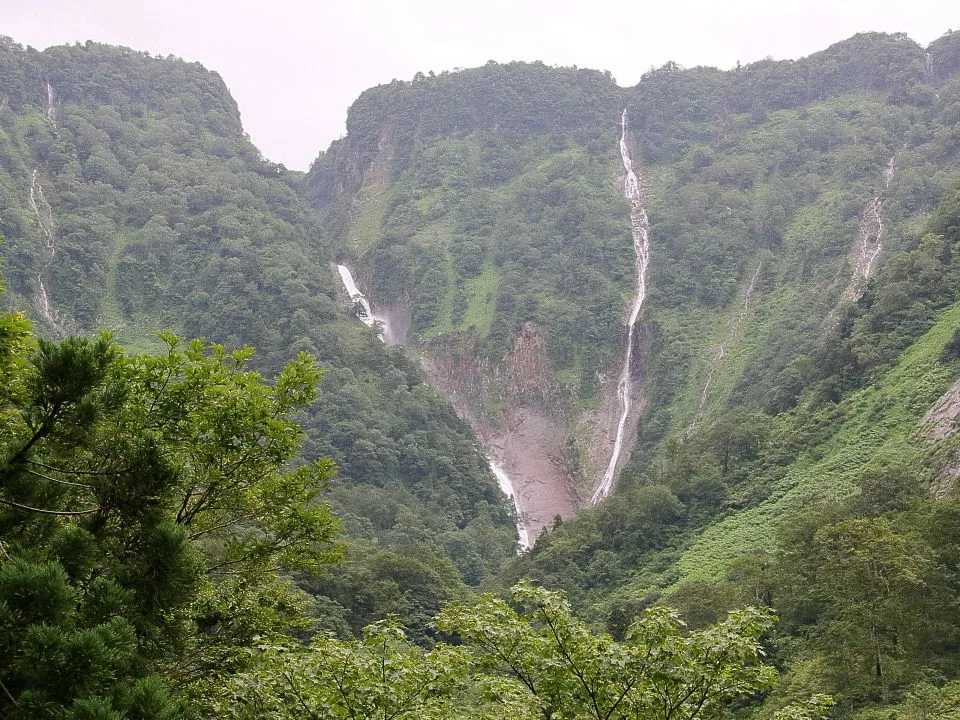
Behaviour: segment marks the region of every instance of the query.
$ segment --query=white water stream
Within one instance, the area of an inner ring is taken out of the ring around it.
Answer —
[[[882,249],[881,241],[883,230],[882,215],[881,215],[883,200],[879,196],[872,199],[865,212],[862,221],[866,229],[862,232],[860,259],[864,281],[872,275],[875,262]],[[874,247],[870,248],[871,233],[874,240]]]
[[[37,275],[38,286],[39,284],[40,300],[39,304],[41,312],[47,320],[54,324],[56,324],[55,316],[51,307],[50,302],[43,283],[41,274],[39,272]]]
[[[32,174],[29,195],[29,202],[37,218],[38,224],[46,240],[46,245],[52,259],[55,254],[54,234],[52,212],[52,208],[46,199],[38,177],[39,168],[35,168]]]
[[[55,107],[55,98],[53,88],[48,80],[46,84],[47,103],[46,116],[55,130],[57,130]]]
[[[882,240],[884,229],[882,214],[885,195],[889,190],[896,171],[895,160],[906,145],[891,157],[883,172],[883,191],[871,199],[861,218],[858,231],[854,270],[843,293],[843,297],[856,301],[863,295],[868,281],[873,274],[876,261],[883,249]]]
[[[361,309],[357,312],[357,316],[367,327],[374,327],[379,324],[382,331],[378,336],[381,341],[387,342],[386,338],[390,338],[389,326],[386,318],[375,315],[368,300],[356,284],[349,268],[340,264],[336,264],[337,272],[354,308],[359,304]],[[518,517],[517,524],[520,545],[522,549],[528,549],[530,545],[529,532],[524,526],[518,495],[509,476],[503,467],[488,457],[488,463],[503,493],[512,500]]]
[[[382,342],[388,332],[387,319],[373,314],[370,303],[357,286],[350,270],[346,266],[337,264],[336,268],[353,307],[359,304],[362,308],[357,312],[357,316],[367,327],[375,327],[379,323],[379,330],[378,336]]]
[[[610,492],[622,453],[625,427],[632,408],[631,366],[632,362],[634,329],[644,302],[646,293],[646,277],[650,260],[649,229],[649,220],[644,206],[639,179],[634,168],[627,141],[627,112],[625,108],[621,117],[621,135],[619,146],[623,166],[625,173],[624,194],[630,203],[630,220],[636,257],[637,285],[629,317],[625,358],[617,389],[621,410],[612,454],[604,475],[590,500],[591,504],[596,504]]]
[[[750,301],[754,293],[756,284],[762,265],[762,260],[753,273],[748,287],[745,292],[743,304],[737,316],[730,324],[730,328],[724,341],[719,346],[713,358],[707,378],[701,392],[698,409],[693,421],[688,427],[688,431],[694,431],[705,416],[708,393],[715,374],[721,362],[726,357],[726,345],[735,342],[737,332],[740,326],[745,320]]]
[[[522,549],[529,549],[531,545],[529,536],[529,532],[525,527],[522,517],[522,512],[517,494],[509,476],[502,466],[495,461],[488,458],[489,465],[499,484],[501,491],[512,500],[517,514],[517,528],[519,539],[519,543]]]
[[[29,194],[29,203],[36,216],[39,227],[45,239],[46,246],[49,253],[49,258],[44,267],[45,270],[55,256],[56,252],[52,209],[44,194],[38,175],[39,168],[35,168],[32,173]],[[38,290],[37,307],[41,314],[54,329],[56,333],[62,335],[66,333],[61,325],[47,293],[42,277],[43,270],[37,273]]]

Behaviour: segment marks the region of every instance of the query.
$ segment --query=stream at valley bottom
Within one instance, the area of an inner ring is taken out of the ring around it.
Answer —
[[[341,264],[336,264],[336,270],[353,307],[359,304],[361,309],[356,313],[358,318],[369,327],[374,327],[379,323],[381,328],[380,339],[385,342],[384,338],[389,334],[387,319],[374,314],[370,302],[358,287],[349,268]],[[527,550],[531,545],[528,531],[522,519],[523,513],[520,504],[518,494],[510,477],[504,468],[488,456],[488,464],[498,483],[501,490],[513,503],[517,517],[517,528],[520,547]]]

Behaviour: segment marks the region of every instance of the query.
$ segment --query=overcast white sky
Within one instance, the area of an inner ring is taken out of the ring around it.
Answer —
[[[960,30],[960,4],[955,0],[513,0],[368,0],[339,3],[321,0],[0,0],[0,33],[37,48],[89,39],[197,61],[221,74],[239,104],[245,128],[266,157],[295,169],[306,169],[319,151],[343,133],[347,107],[365,88],[396,79],[410,80],[415,73],[478,66],[488,61],[539,60],[551,65],[574,65],[611,71],[621,85],[634,85],[646,70],[671,60],[688,67],[703,64],[725,68],[771,56],[778,59],[804,56],[861,31],[905,32],[924,45],[951,29]]]

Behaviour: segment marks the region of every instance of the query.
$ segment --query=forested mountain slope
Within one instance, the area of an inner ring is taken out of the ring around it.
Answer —
[[[622,95],[610,76],[589,70],[550,69],[542,65],[488,65],[479,69],[383,86],[364,93],[348,112],[347,136],[321,155],[306,178],[307,191],[325,212],[326,226],[340,239],[339,256],[355,264],[376,305],[408,309],[412,322],[408,345],[424,350],[431,381],[443,387],[499,460],[517,472],[546,481],[550,491],[522,499],[534,534],[558,512],[568,516],[580,505],[568,466],[588,457],[593,436],[587,417],[607,415],[596,375],[613,367],[620,350],[620,316],[633,283],[633,248],[616,182],[619,159],[616,151]],[[581,417],[585,424],[582,437],[571,431]]]
[[[442,639],[431,617],[474,587],[504,588],[523,578],[563,590],[593,626],[580,625],[560,598],[520,584],[513,608],[485,599],[506,637],[526,638],[559,695],[588,703],[575,679],[551,676],[565,661],[539,633],[551,611],[596,652],[619,653],[643,636],[680,654],[723,631],[753,669],[761,641],[787,679],[774,694],[746,698],[736,712],[763,718],[823,691],[837,698],[836,715],[870,720],[890,711],[909,718],[956,712],[960,650],[955,487],[960,357],[960,35],[948,34],[924,49],[905,36],[868,33],[798,61],[764,61],[729,71],[665,65],[628,89],[598,71],[518,63],[417,77],[367,90],[348,112],[347,135],[319,156],[306,177],[264,161],[243,134],[236,107],[219,77],[197,65],[92,43],[38,52],[0,41],[0,227],[8,309],[23,309],[48,338],[108,327],[128,349],[169,352],[156,330],[257,348],[253,366],[273,374],[300,350],[314,355],[324,375],[318,400],[300,416],[306,432],[299,462],[330,456],[340,469],[327,496],[345,528],[347,563],[326,573],[295,576],[313,598],[313,625],[290,623],[286,638],[253,651],[261,609],[298,614],[301,608],[238,591],[239,655],[216,659],[230,683],[196,700],[236,718],[290,710],[289,658],[310,703],[331,703],[320,683],[327,655],[341,657],[346,668],[389,653],[398,674],[384,693],[425,671],[438,682],[436,717],[549,717],[557,701],[506,683],[503,673],[463,682],[465,656],[445,644],[423,655],[387,620],[349,647],[319,636],[305,647],[288,635],[322,629],[352,639],[370,622],[396,613],[422,647]],[[72,588],[73,576],[31,575],[30,562],[68,562],[66,542],[87,520],[26,523],[2,494],[19,564],[0,577],[0,593],[35,581]],[[356,318],[332,268],[348,264],[378,313],[407,326],[402,347],[387,347]],[[28,437],[37,409],[19,411],[28,342],[11,330],[0,370],[18,381],[1,393],[0,421]],[[777,628],[749,613],[689,639],[657,608],[628,633],[639,612],[655,604],[677,605],[692,627],[705,627],[743,604],[771,605],[783,620]],[[517,557],[513,521],[488,467],[489,456],[510,474],[537,544]],[[197,637],[216,634],[230,612],[200,603],[178,615]],[[483,639],[490,619],[461,609],[443,611],[439,626]],[[84,585],[71,632],[99,622],[100,597]],[[92,343],[104,359],[102,378],[150,363]],[[174,647],[143,661],[166,682],[181,682]],[[90,447],[110,447],[108,423],[92,425]],[[649,264],[638,281],[638,233],[649,239]],[[166,626],[146,611],[135,631],[145,637]],[[72,435],[36,461],[73,456]],[[613,468],[613,492],[595,495],[605,468]],[[819,717],[817,701],[779,717]],[[29,688],[28,659],[8,675]],[[769,688],[760,669],[742,689]],[[39,555],[29,555],[29,537],[44,538]],[[123,582],[130,570],[120,561],[109,568]],[[637,327],[626,332],[631,309],[639,307]],[[3,332],[21,325],[4,315]]]
[[[956,378],[957,278],[954,265],[960,176],[960,36],[949,34],[923,49],[904,35],[862,34],[800,61],[765,61],[730,71],[669,65],[650,71],[634,89],[620,89],[601,73],[521,64],[496,65],[371,89],[350,110],[347,136],[318,157],[305,183],[335,241],[335,253],[354,264],[376,306],[405,307],[413,319],[407,344],[514,478],[538,528],[551,521],[537,503],[544,486],[560,488],[581,514],[562,523],[504,572],[505,585],[528,575],[566,592],[616,634],[637,610],[660,599],[705,622],[744,601],[772,604],[790,620],[776,641],[779,660],[795,669],[793,699],[816,687],[836,693],[846,715],[870,702],[889,702],[928,673],[943,673],[955,651],[955,628],[946,599],[954,591],[953,542],[936,525],[954,509],[949,497],[953,483],[951,430],[929,443],[925,415]],[[651,238],[646,298],[634,344],[631,461],[619,472],[618,491],[594,508],[585,509],[609,456],[617,374],[628,339],[623,331],[636,277],[618,139],[623,108],[629,118],[624,140],[640,177]],[[844,549],[863,548],[867,564],[897,546],[904,552],[877,574],[900,579],[884,592]],[[947,395],[940,422],[952,429],[954,405]],[[912,609],[919,586],[932,592],[922,611]],[[937,640],[913,623],[919,612],[929,618]],[[539,452],[547,469],[532,467],[522,459]]]
[[[92,43],[37,52],[4,39],[0,47],[0,226],[8,306],[25,309],[44,335],[57,337],[106,327],[128,348],[163,351],[155,331],[169,329],[185,337],[204,337],[233,349],[248,343],[256,349],[253,365],[271,374],[302,350],[314,355],[324,373],[321,396],[301,419],[308,432],[302,456],[309,461],[327,455],[340,466],[330,498],[358,546],[343,581],[348,589],[378,577],[379,589],[365,605],[331,579],[323,589],[351,606],[328,608],[338,627],[359,627],[388,611],[437,611],[441,599],[463,590],[463,578],[474,584],[515,550],[515,534],[505,501],[472,435],[439,393],[424,385],[422,373],[402,353],[387,349],[348,313],[349,303],[330,271],[330,244],[299,194],[300,176],[263,160],[243,133],[236,105],[218,75],[192,63]],[[417,558],[401,560],[390,546]]]
[[[633,343],[633,411],[626,424],[632,461],[621,471],[627,482],[649,470],[662,440],[717,423],[729,410],[776,413],[792,407],[803,389],[815,381],[834,400],[850,385],[848,372],[824,373],[806,359],[881,266],[920,241],[926,217],[957,179],[957,39],[948,35],[924,50],[904,35],[864,34],[799,61],[765,61],[731,71],[665,65],[626,91],[600,72],[519,64],[499,65],[382,86],[363,93],[348,113],[348,134],[317,159],[306,179],[307,192],[322,213],[339,258],[353,262],[376,307],[408,312],[412,319],[408,343],[493,454],[513,475],[534,530],[589,503],[610,456],[619,409],[617,382],[628,339],[623,331],[637,276],[618,143],[622,108],[627,110],[626,146],[639,172],[652,237],[645,306]]]

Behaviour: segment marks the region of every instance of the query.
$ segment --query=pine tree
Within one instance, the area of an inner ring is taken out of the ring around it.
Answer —
[[[179,718],[186,707],[167,687],[184,686],[211,669],[225,671],[257,633],[286,631],[302,620],[302,601],[275,573],[284,568],[317,569],[336,558],[335,524],[329,509],[316,499],[333,467],[328,461],[292,469],[286,468],[299,446],[300,430],[289,416],[313,400],[319,374],[305,355],[291,363],[270,383],[245,368],[249,350],[227,353],[221,347],[195,342],[181,350],[179,340],[167,335],[168,353],[158,357],[127,355],[106,335],[53,342],[31,338],[22,318],[0,316],[0,374],[5,379],[0,404],[3,431],[0,466],[0,716],[14,718]]]

